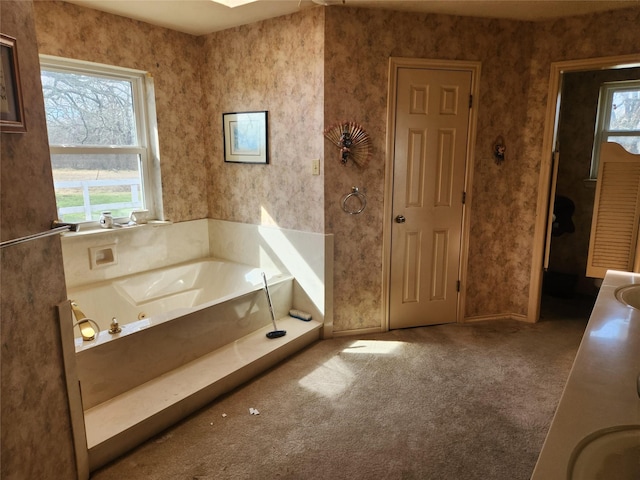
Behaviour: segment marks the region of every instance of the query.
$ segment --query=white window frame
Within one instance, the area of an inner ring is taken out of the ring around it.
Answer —
[[[613,98],[614,92],[629,90],[636,90],[640,89],[640,80],[631,80],[605,83],[601,86],[599,96],[596,121],[596,125],[589,179],[596,180],[598,175],[600,151],[601,144],[608,141],[609,137],[632,136],[640,136],[640,130],[627,130],[623,131],[615,130],[610,130],[610,126]]]
[[[164,220],[160,170],[160,161],[153,77],[148,72],[102,64],[48,55],[39,55],[42,70],[84,74],[131,82],[138,141],[138,146],[84,146],[50,145],[50,154],[111,154],[118,153],[139,155],[141,163],[141,178],[145,209],[149,211],[148,219]],[[81,222],[88,225],[99,223],[94,221]],[[121,221],[125,219],[115,219]]]

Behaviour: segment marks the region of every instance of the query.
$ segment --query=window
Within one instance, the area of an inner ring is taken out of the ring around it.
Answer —
[[[144,72],[41,55],[41,75],[56,200],[59,219],[68,222],[96,222],[103,211],[111,211],[114,219],[122,221],[127,218],[132,210],[148,209],[150,218],[161,218],[158,149],[155,140],[155,110],[152,79]]]
[[[628,81],[626,82],[616,82],[603,84],[600,91],[596,130],[594,138],[594,146],[591,165],[590,178],[596,180],[598,172],[600,149],[600,145],[605,142],[611,142],[618,143],[631,153],[640,154],[640,81]]]

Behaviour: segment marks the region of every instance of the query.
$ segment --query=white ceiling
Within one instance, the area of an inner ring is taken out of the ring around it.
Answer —
[[[229,8],[209,0],[66,0],[71,3],[127,17],[194,35],[201,35],[292,13],[305,8],[320,8],[319,4],[334,5],[339,9],[342,5],[366,8],[381,8],[404,11],[446,14],[479,17],[503,18],[532,21],[536,21],[603,11],[640,5],[640,0],[414,0],[410,1],[400,0],[257,0],[253,3],[233,8]]]

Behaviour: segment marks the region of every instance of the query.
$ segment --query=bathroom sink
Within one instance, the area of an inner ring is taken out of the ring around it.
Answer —
[[[610,479],[623,480],[636,480],[640,478],[640,425],[624,425],[601,430],[587,437],[577,446],[572,455],[572,461],[570,462],[568,480],[606,480]]]
[[[623,303],[636,309],[640,309],[640,284],[633,284],[620,287],[615,291],[615,295],[618,300]]]

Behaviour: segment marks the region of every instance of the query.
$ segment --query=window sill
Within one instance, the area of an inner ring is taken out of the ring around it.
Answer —
[[[167,226],[172,225],[171,221],[150,220],[145,224],[128,225],[111,228],[104,228],[92,225],[84,228],[80,227],[79,231],[75,232],[65,232],[61,234],[62,237],[67,238],[75,238],[88,236],[103,235],[111,233],[115,233],[133,231],[143,228]]]

